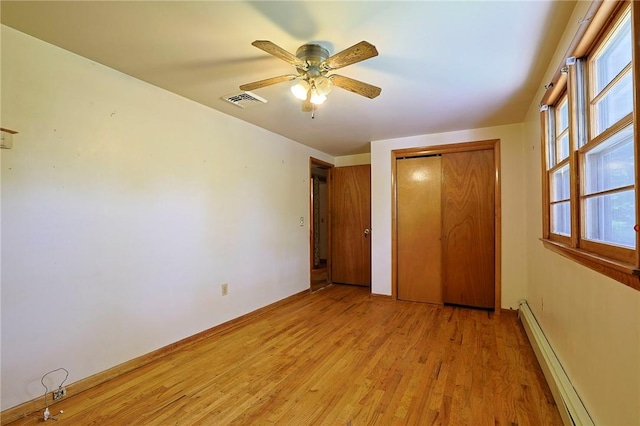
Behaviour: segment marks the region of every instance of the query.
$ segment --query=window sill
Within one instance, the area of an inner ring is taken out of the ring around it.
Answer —
[[[540,239],[546,248],[589,268],[618,281],[632,288],[640,291],[640,270],[633,265],[608,259],[598,255],[582,250],[569,247],[560,243],[545,239]]]

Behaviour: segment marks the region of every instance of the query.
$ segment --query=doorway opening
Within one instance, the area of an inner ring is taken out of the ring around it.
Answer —
[[[314,158],[310,158],[310,282],[310,291],[316,291],[330,284],[331,276],[330,199],[330,184],[333,165]]]

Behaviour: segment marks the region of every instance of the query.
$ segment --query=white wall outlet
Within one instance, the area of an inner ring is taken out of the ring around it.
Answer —
[[[225,283],[221,285],[221,288],[222,296],[227,296],[228,294],[228,285],[229,284]]]
[[[304,217],[300,217],[300,219],[299,223],[301,227],[304,226]]]

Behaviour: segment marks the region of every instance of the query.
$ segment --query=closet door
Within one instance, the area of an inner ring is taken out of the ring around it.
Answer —
[[[485,308],[494,308],[495,301],[495,173],[493,149],[449,153],[442,155],[442,235],[443,261],[442,266],[444,302],[454,304]]]
[[[396,160],[397,194],[397,278],[398,298],[402,300],[442,304],[441,247],[441,156],[432,156],[428,157],[418,157]]]

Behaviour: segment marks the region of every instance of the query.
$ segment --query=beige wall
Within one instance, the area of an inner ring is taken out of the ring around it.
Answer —
[[[338,167],[361,165],[371,164],[371,153],[365,153],[363,154],[358,154],[346,156],[336,157],[335,160],[335,166]]]
[[[391,280],[391,151],[396,149],[497,139],[500,140],[501,159],[502,237],[502,307],[517,309],[519,300],[525,296],[526,285],[525,280],[526,252],[524,243],[525,195],[522,190],[524,183],[524,161],[522,138],[522,124],[512,125],[470,130],[377,141],[371,143],[372,174],[372,293],[391,295]]]
[[[1,352],[2,410],[42,395],[41,375],[62,366],[70,371],[69,384],[293,294],[309,288],[309,228],[299,226],[299,217],[309,218],[309,156],[332,162],[332,157],[203,106],[2,26],[2,126],[19,131],[12,150],[1,150],[2,201]],[[229,296],[221,297],[221,283],[229,284]]]
[[[524,145],[526,173],[525,189],[526,197],[526,211],[527,299],[589,413],[597,425],[640,425],[640,292],[582,266],[544,248],[539,240],[541,236],[541,137],[538,105],[543,93],[541,89],[533,101],[524,126]],[[585,16],[589,2],[579,2],[547,74],[549,80],[560,63],[580,19]],[[539,83],[541,88],[548,80]]]

